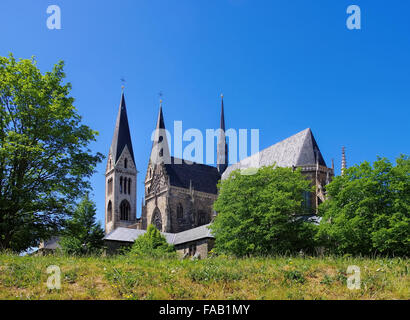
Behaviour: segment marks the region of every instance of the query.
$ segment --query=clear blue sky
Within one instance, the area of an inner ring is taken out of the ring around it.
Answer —
[[[401,0],[388,1],[368,0],[279,0],[275,1],[235,0],[130,0],[126,1],[66,0],[0,0],[0,56],[12,52],[18,58],[36,57],[42,71],[50,70],[58,60],[65,60],[67,80],[72,83],[76,106],[85,123],[100,132],[97,142],[92,145],[93,150],[107,155],[111,141],[121,93],[121,76],[126,79],[126,99],[137,168],[140,172],[138,179],[138,216],[140,212],[144,176],[151,146],[150,135],[154,128],[158,110],[158,91],[164,92],[164,113],[166,125],[171,129],[174,120],[182,120],[184,128],[197,128],[203,131],[219,126],[220,92],[225,94],[227,128],[260,128],[260,147],[265,148],[308,127],[312,129],[328,166],[335,158],[336,172],[340,171],[341,147],[346,145],[348,165],[375,160],[378,154],[393,159],[401,153],[409,154],[410,82],[410,2]],[[104,220],[104,171],[106,163],[101,163],[92,179],[94,199],[98,208],[98,219]],[[353,31],[346,29],[346,8],[352,4],[360,5],[362,13],[362,29]],[[62,30],[47,30],[47,7],[52,4],[60,5],[62,13]]]

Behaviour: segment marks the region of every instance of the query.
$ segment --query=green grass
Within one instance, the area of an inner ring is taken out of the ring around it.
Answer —
[[[172,259],[132,258],[124,256],[102,257],[30,256],[22,257],[0,253],[0,299],[410,299],[409,260],[397,258],[391,259],[378,258],[374,259],[345,257],[306,258],[296,257],[279,257],[238,259],[227,257],[221,257],[195,261]],[[358,265],[361,270],[361,290],[349,290],[346,285],[347,277],[346,271],[349,265]],[[61,270],[61,290],[49,290],[46,285],[49,275],[46,268],[51,265],[59,266]]]

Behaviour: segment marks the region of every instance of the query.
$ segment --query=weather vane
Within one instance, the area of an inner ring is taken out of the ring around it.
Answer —
[[[121,87],[123,91],[125,87],[125,83],[126,81],[124,77],[123,77],[119,80],[122,82],[122,86]]]
[[[163,99],[162,101],[163,94],[162,89],[158,94],[158,95],[160,99],[160,103],[162,103]]]

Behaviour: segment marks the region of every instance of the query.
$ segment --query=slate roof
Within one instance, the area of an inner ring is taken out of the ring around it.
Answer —
[[[209,228],[210,224],[208,224],[192,229],[191,229],[178,233],[175,234],[174,245],[176,245],[189,242],[196,240],[208,238],[214,238]]]
[[[191,183],[194,190],[213,194],[217,194],[217,184],[221,177],[216,167],[211,166],[202,164],[195,163],[189,164],[182,160],[171,156],[171,164],[164,164],[166,171],[170,178],[170,184],[173,186],[189,189]],[[178,161],[174,160],[178,159]]]
[[[52,237],[51,239],[44,241],[40,244],[39,249],[41,249],[56,250],[57,248],[61,248],[61,246],[59,244],[60,238],[58,237]]]
[[[160,232],[164,236],[169,244],[177,245],[201,239],[210,238],[214,238],[211,233],[211,230],[207,227],[211,225],[209,224],[178,233],[168,233]],[[110,233],[104,237],[104,240],[112,241],[129,242],[133,242],[140,236],[146,233],[146,230],[141,230],[125,228],[120,227],[114,230]]]
[[[316,165],[316,158],[318,157],[319,165],[326,166],[326,164],[310,128],[308,128],[288,138],[265,149],[256,154],[244,159],[239,162],[228,167],[222,176],[222,179],[226,179],[232,171],[237,169],[256,168],[273,165],[275,162],[278,167],[306,166],[307,165]]]
[[[128,149],[135,164],[134,155],[131,138],[127,115],[125,100],[124,93],[122,93],[121,100],[120,104],[113,138],[110,150],[113,157],[115,163],[117,162],[122,152],[127,145]]]

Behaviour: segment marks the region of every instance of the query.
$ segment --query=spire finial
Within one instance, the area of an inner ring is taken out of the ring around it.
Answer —
[[[346,167],[346,159],[345,148],[343,145],[342,150],[342,159],[341,174],[343,175],[345,171]]]
[[[224,94],[222,92],[221,94],[221,98],[223,99],[224,98]]]
[[[125,83],[126,81],[124,77],[123,76],[120,80],[122,83],[121,90],[122,88],[122,93],[124,93]]]

